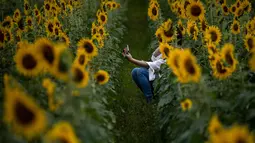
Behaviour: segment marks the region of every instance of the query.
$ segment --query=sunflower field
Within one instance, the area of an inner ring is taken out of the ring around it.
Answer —
[[[255,143],[255,137],[255,0],[250,0],[85,0],[1,0],[0,29],[0,116],[0,143],[21,143],[25,142],[46,143],[113,143],[117,142],[194,143]],[[141,92],[137,90],[132,81],[130,73],[133,67],[122,56],[122,50],[126,44],[130,45],[131,53],[139,59],[144,58],[150,58],[152,52],[158,47],[166,63],[161,66],[160,77],[153,82],[154,92],[154,98],[152,104],[146,104]]]

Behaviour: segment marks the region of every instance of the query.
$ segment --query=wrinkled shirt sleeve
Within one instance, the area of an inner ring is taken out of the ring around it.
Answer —
[[[148,68],[149,74],[149,79],[150,81],[154,80],[156,76],[156,72],[160,70],[161,63],[162,64],[166,62],[166,61],[162,59],[159,59],[151,62],[147,62],[148,66],[149,64],[149,70]]]

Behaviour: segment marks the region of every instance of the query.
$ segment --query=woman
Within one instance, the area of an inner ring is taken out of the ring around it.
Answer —
[[[155,78],[159,76],[158,72],[160,68],[161,64],[165,63],[167,61],[164,59],[162,59],[162,55],[159,50],[159,48],[156,49],[153,53],[151,57],[151,61],[148,61],[138,60],[132,57],[132,56],[129,51],[126,51],[126,47],[125,50],[123,52],[123,56],[127,58],[128,61],[140,67],[138,68],[134,68],[132,71],[132,78],[136,84],[140,89],[142,91],[146,98],[147,103],[149,103],[152,101],[153,93],[153,88],[152,83]]]

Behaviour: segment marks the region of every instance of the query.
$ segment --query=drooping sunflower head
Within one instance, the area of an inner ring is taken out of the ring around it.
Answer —
[[[231,26],[231,31],[234,35],[235,33],[235,35],[240,33],[240,22],[236,20],[234,20]]]
[[[168,65],[172,70],[176,76],[178,76],[180,72],[179,70],[180,66],[180,62],[179,64],[181,53],[182,53],[180,49],[173,49],[170,53],[168,60],[167,58],[167,63]]]
[[[237,63],[238,63],[236,59],[235,58],[233,52],[234,54],[234,45],[229,43],[225,43],[227,44],[224,44],[223,48],[221,49],[221,53],[223,60],[227,63],[230,68],[232,72],[235,71]]]
[[[253,51],[255,48],[255,37],[250,34],[247,34],[245,37],[244,41],[245,47],[248,51]]]
[[[9,85],[5,85],[5,89],[4,110],[4,119],[5,123],[9,124],[12,130],[17,134],[25,137],[26,139],[31,140],[37,137],[45,131],[47,124],[47,119],[45,113],[36,103],[33,99],[22,90],[17,87],[10,87]]]
[[[216,135],[220,133],[222,131],[223,127],[220,121],[219,120],[217,115],[216,115],[212,116],[212,117],[210,121],[208,126],[208,130],[211,136],[212,135]]]
[[[199,19],[203,19],[204,17],[205,12],[204,7],[202,3],[203,2],[197,1],[190,1],[190,3],[187,7],[187,11],[186,12],[188,16],[191,20],[195,20],[194,21]]]
[[[159,15],[159,7],[156,5],[160,5],[156,2],[152,2],[154,3],[150,3],[150,5],[148,9],[148,15],[151,20],[156,21],[158,19]]]
[[[168,58],[169,58],[169,56],[171,52],[171,50],[175,49],[167,43],[160,43],[159,49],[162,55],[162,57],[163,59]]]
[[[218,27],[214,26],[209,26],[207,30],[206,28],[205,35],[205,41],[210,43],[211,42],[216,45],[218,45],[221,40],[222,35],[220,29]]]
[[[186,100],[185,98],[185,100],[181,102],[181,106],[183,111],[189,111],[192,107],[192,101],[191,100],[187,98]]]
[[[13,21],[11,17],[10,16],[6,16],[8,17],[5,17],[4,21],[2,22],[2,26],[6,28],[11,29],[13,28]]]
[[[78,44],[78,48],[81,50],[84,50],[87,55],[93,57],[97,55],[98,54],[98,50],[97,48],[92,41],[92,40],[84,38],[80,40]]]
[[[30,44],[22,44],[22,46],[28,46],[26,47],[22,47],[16,51],[15,57],[14,58],[16,65],[17,70],[22,74],[26,76],[35,76],[42,72],[42,63],[40,63],[41,59],[37,52],[36,51],[34,46]]]
[[[83,88],[87,86],[88,85],[89,77],[88,72],[87,72],[83,69],[85,68],[78,65],[74,64],[76,65],[73,65],[72,70],[72,79],[74,83],[75,83],[78,88]]]
[[[100,34],[103,39],[106,35],[105,27],[101,25],[96,28],[98,29],[96,29],[99,34]]]
[[[241,7],[242,7],[244,11],[249,12],[247,13],[251,12],[252,7],[251,3],[247,0],[246,0],[242,2]]]
[[[97,83],[101,85],[106,84],[109,80],[110,76],[109,76],[108,72],[107,72],[103,70],[100,70],[96,73],[95,73],[94,77]]]
[[[16,9],[14,12],[13,19],[15,22],[19,22],[21,18],[21,13],[19,9]]]
[[[187,79],[186,81],[188,82],[192,81],[193,82],[199,82],[201,75],[201,70],[199,66],[196,62],[196,59],[194,55],[193,56],[190,50],[184,50],[184,51],[180,58],[180,70],[182,73],[183,77]]]

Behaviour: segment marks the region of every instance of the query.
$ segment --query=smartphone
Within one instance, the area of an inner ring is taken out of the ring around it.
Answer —
[[[128,52],[129,54],[129,46],[127,44],[126,48],[123,49],[123,53],[127,54]]]

